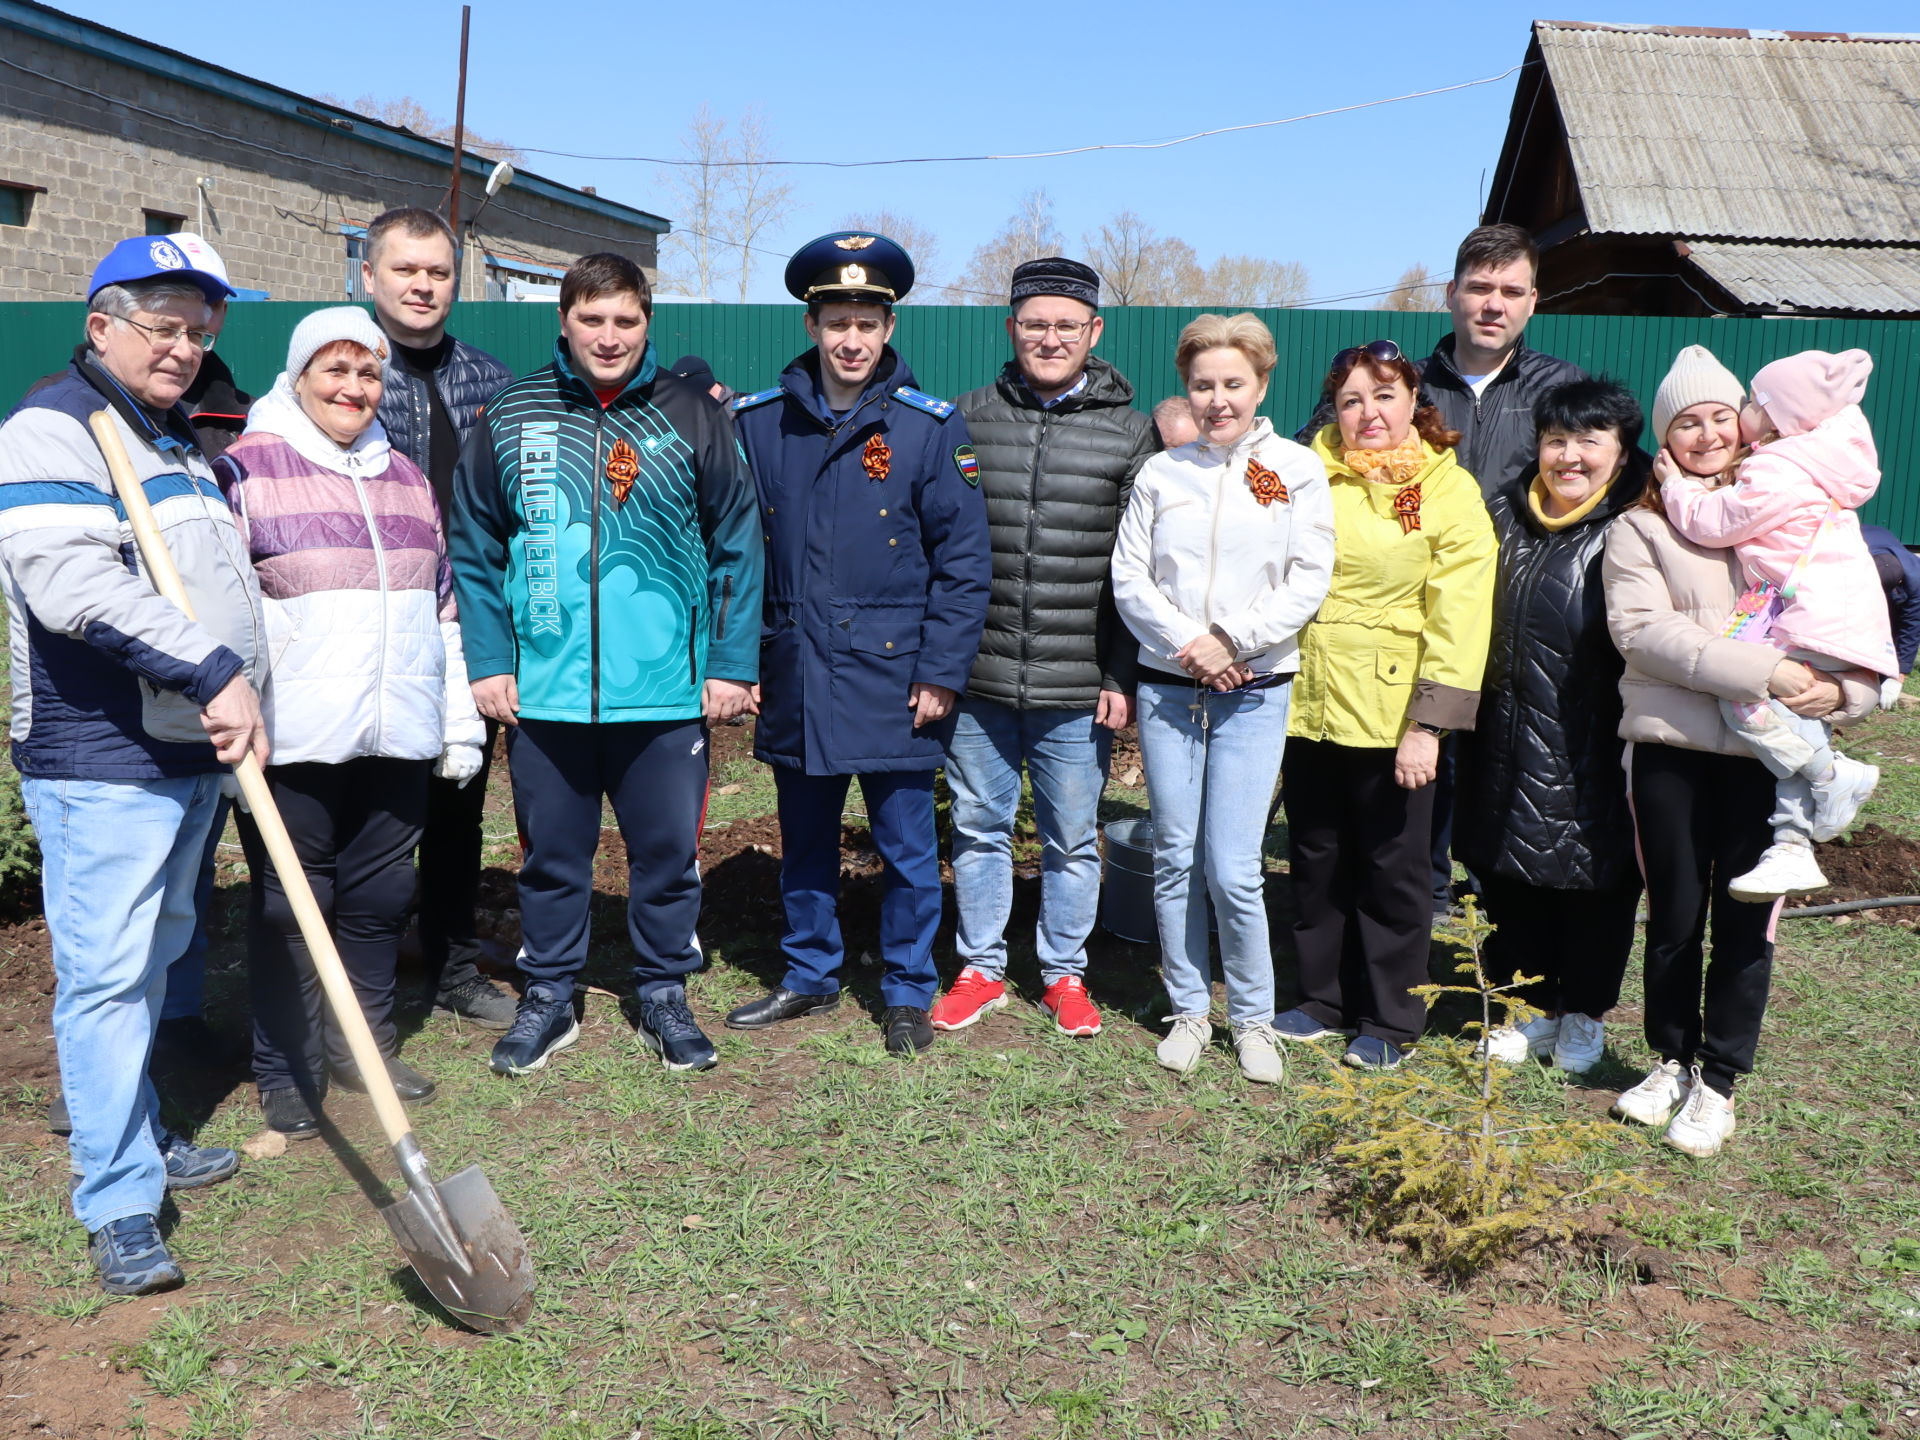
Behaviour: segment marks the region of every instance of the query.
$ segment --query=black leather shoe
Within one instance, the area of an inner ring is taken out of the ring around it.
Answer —
[[[396,1057],[388,1057],[384,1062],[399,1098],[406,1104],[416,1105],[428,1102],[438,1092],[436,1083],[421,1075]],[[335,1083],[348,1090],[365,1094],[366,1086],[357,1068],[350,1065],[332,1067],[330,1073]]]
[[[319,1118],[302,1092],[293,1086],[260,1092],[260,1102],[267,1127],[294,1140],[311,1138],[319,1133]]]
[[[911,1057],[934,1044],[935,1035],[927,1010],[908,1006],[894,1006],[886,1009],[882,1016],[886,1051]]]
[[[724,1023],[728,1028],[751,1029],[763,1028],[799,1017],[831,1013],[840,1006],[840,992],[824,996],[798,994],[782,987],[777,987],[764,997],[737,1008],[727,1014]]]

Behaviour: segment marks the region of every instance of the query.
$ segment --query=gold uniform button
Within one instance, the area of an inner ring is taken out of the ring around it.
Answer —
[[[890,538],[888,543],[890,547],[897,546],[897,538]]]
[[[881,508],[878,513],[882,517],[888,516],[888,510],[885,508]]]
[[[894,642],[885,642],[885,648],[889,650],[894,648]]]

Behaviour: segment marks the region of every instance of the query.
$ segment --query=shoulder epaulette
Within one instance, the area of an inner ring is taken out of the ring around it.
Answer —
[[[893,398],[943,420],[955,412],[956,406],[954,402],[942,400],[907,386],[901,386],[893,392]]]
[[[731,403],[731,410],[736,413],[750,409],[778,398],[784,392],[781,386],[775,386],[753,393],[736,396]]]

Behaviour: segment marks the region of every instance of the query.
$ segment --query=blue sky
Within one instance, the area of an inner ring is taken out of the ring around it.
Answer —
[[[627,155],[676,155],[683,126],[703,102],[725,118],[759,105],[779,156],[831,160],[1038,150],[1165,137],[1390,97],[1499,74],[1522,61],[1537,7],[1506,3],[1171,4],[1118,0],[1099,6],[974,1],[968,5],[887,7],[583,0],[538,7],[481,0],[474,4],[467,120],[480,132],[525,148]],[[1443,271],[1478,210],[1483,176],[1496,164],[1517,76],[1472,89],[1156,151],[1111,152],[1048,160],[788,171],[798,204],[765,244],[784,253],[858,209],[908,214],[940,237],[939,269],[951,278],[1031,188],[1045,187],[1071,254],[1083,233],[1124,208],[1189,241],[1203,257],[1247,252],[1306,265],[1313,297],[1388,286],[1413,261]],[[189,32],[202,58],[301,92],[412,97],[449,119],[453,112],[460,5],[440,0],[328,9],[245,0],[197,0],[171,36],[157,29],[167,10],[127,0],[67,0],[71,13],[178,47]],[[1557,5],[1550,17],[1732,27],[1882,32],[1920,28],[1912,0],[1752,0],[1616,10],[1601,15]],[[673,217],[655,166],[529,154],[528,168]],[[777,262],[761,261],[750,298],[782,301]]]

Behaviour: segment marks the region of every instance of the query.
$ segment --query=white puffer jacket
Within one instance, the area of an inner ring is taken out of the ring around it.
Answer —
[[[1263,417],[1231,448],[1198,441],[1151,457],[1135,480],[1129,505],[1120,522],[1112,563],[1114,594],[1121,615],[1141,644],[1141,664],[1157,672],[1184,675],[1173,655],[1215,625],[1232,639],[1238,661],[1258,675],[1290,674],[1298,669],[1298,633],[1317,611],[1330,585],[1335,552],[1333,511],[1325,468],[1309,449],[1277,435]],[[1266,481],[1270,499],[1263,504],[1249,481],[1250,461],[1277,478],[1284,498]]]
[[[370,756],[434,761],[452,746],[481,746],[485,733],[468,685],[443,527],[428,480],[412,462],[390,447],[377,421],[350,450],[338,446],[305,415],[284,376],[251,410],[245,432],[215,467],[253,560],[265,605],[269,667],[262,705],[274,764],[341,761]]]

